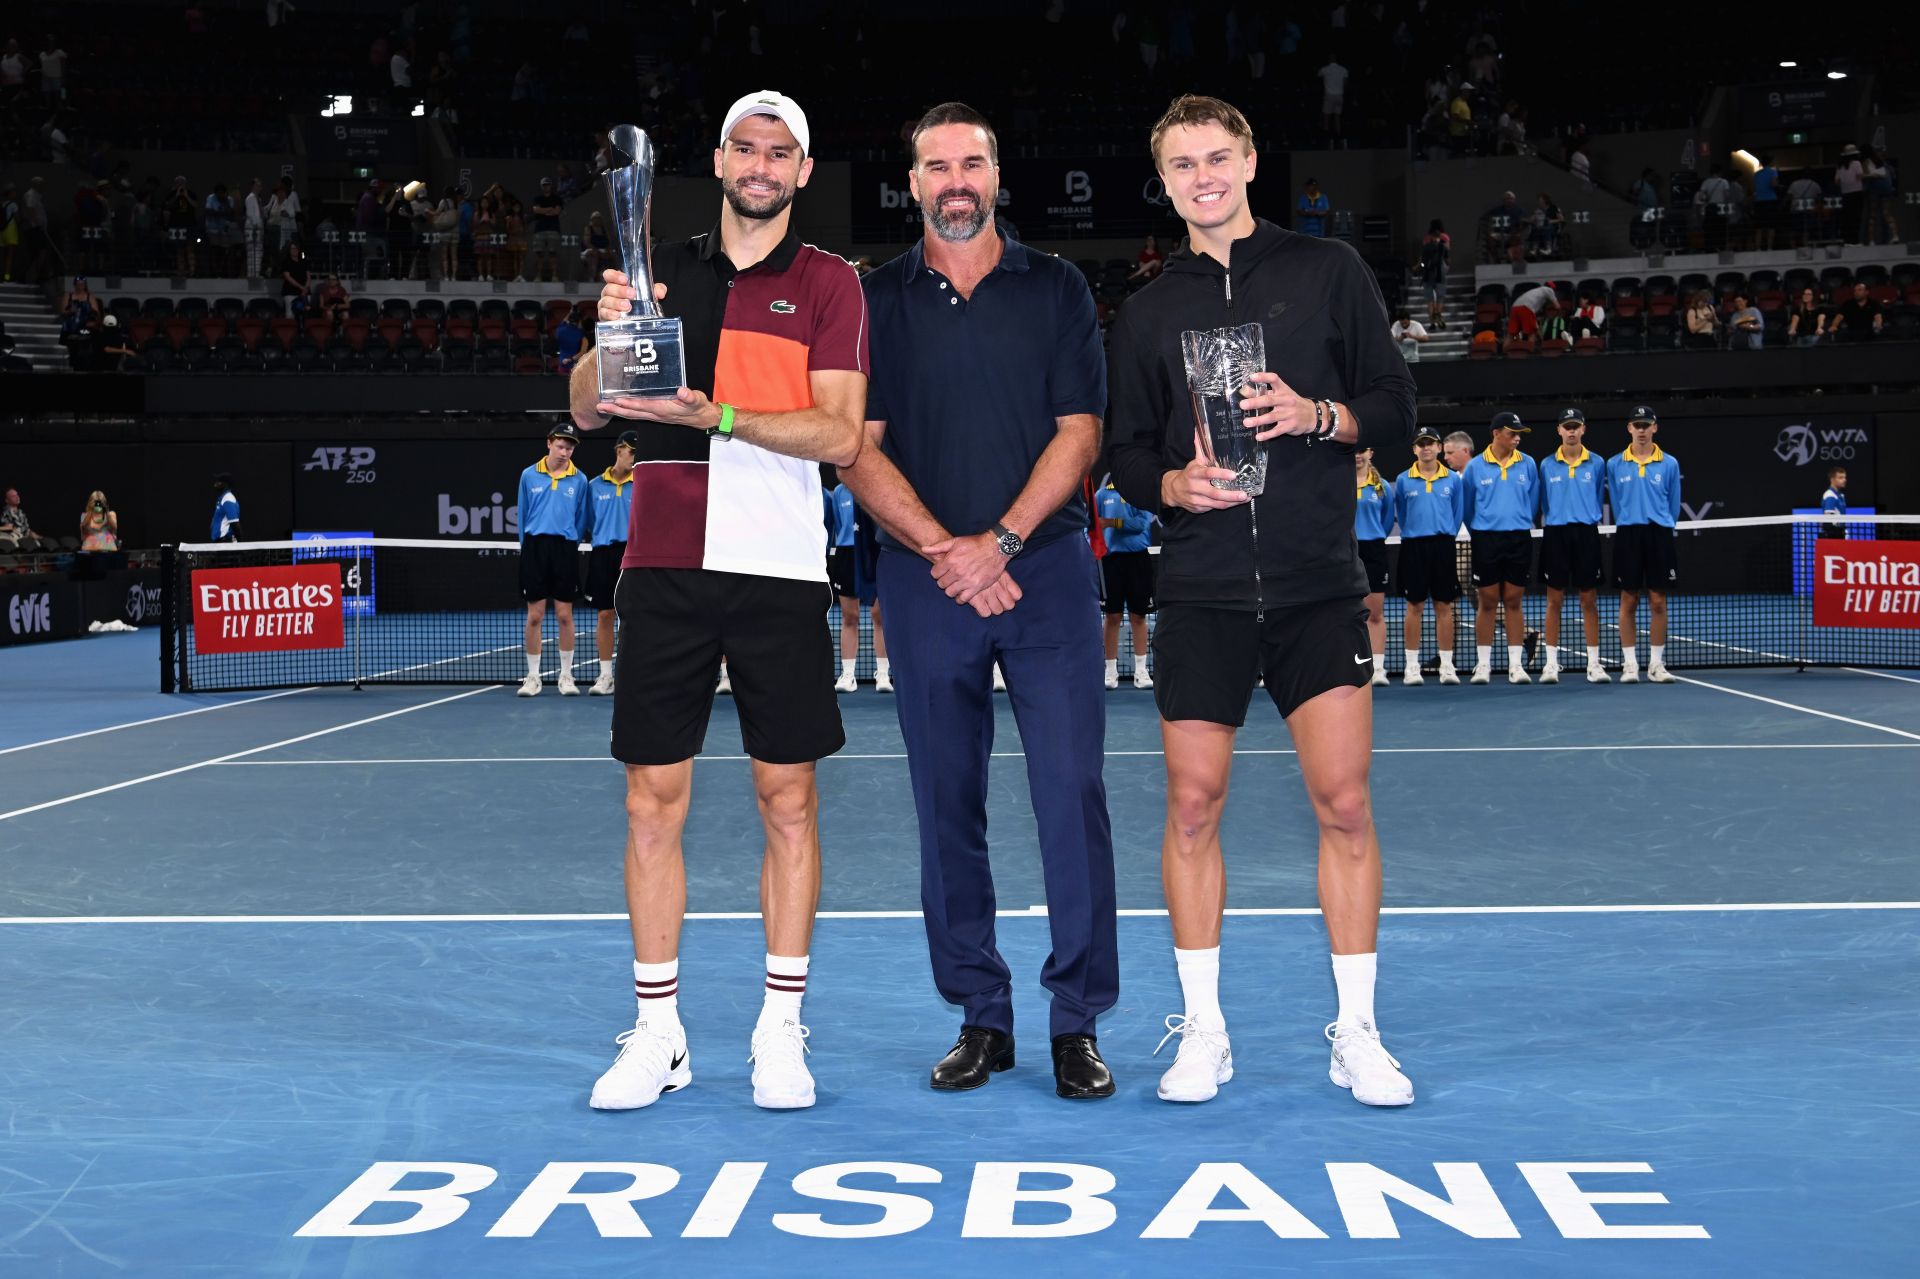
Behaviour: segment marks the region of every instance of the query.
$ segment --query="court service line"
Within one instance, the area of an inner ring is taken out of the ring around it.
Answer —
[[[83,792],[0,813],[0,822],[149,782],[167,778],[263,752],[278,749],[342,731],[496,690],[502,686],[484,686],[429,702],[401,708],[234,753],[107,785]]]
[[[1788,702],[1743,690],[1728,687],[1684,675],[1674,675],[1676,680],[1685,683],[1840,722],[1891,734],[1920,742],[1920,734],[1860,719],[1853,718]]]
[[[122,729],[141,726],[184,717],[312,691],[319,686],[310,686],[261,695],[209,706],[204,706],[130,722],[110,725],[54,738],[0,749],[0,755],[65,742]]]
[[[1755,744],[1667,744],[1470,746],[1375,748],[1373,754],[1519,753],[1564,752],[1843,750],[1917,749],[1920,743],[1864,742],[1856,743]],[[610,756],[345,758],[278,760],[247,759],[214,762],[222,767],[294,767],[376,765],[584,763],[614,763]],[[826,760],[906,760],[905,753],[856,753],[831,756]],[[1257,756],[1297,754],[1289,748],[1246,748],[1233,751],[1235,755]],[[1111,757],[1157,757],[1164,753],[1158,750],[1112,750],[1103,753]],[[714,762],[743,762],[751,757],[744,755],[701,755],[695,761]],[[992,752],[993,758],[1024,758],[1024,752]]]
[[[488,913],[480,914],[446,914],[55,916],[0,917],[0,925],[125,924],[442,923],[627,922],[628,915],[616,913]],[[1572,914],[1808,912],[1825,911],[1920,911],[1920,901],[1598,904],[1475,906],[1383,906],[1383,915],[1408,916]],[[830,911],[817,911],[818,920],[918,920],[924,917],[919,910]],[[1225,915],[1241,917],[1305,917],[1321,915],[1319,907],[1227,908]],[[762,915],[756,911],[687,913],[685,919],[692,921],[761,921]],[[999,918],[1043,918],[1048,913],[1043,905],[995,912]],[[1166,917],[1169,912],[1162,908],[1118,909],[1117,915],[1127,917]]]
[[[1920,684],[1920,678],[1848,666],[1839,668],[1846,671],[1885,679],[1911,683]]]

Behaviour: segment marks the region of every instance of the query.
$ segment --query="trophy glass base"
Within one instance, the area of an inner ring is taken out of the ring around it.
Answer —
[[[1240,467],[1232,480],[1211,480],[1210,484],[1217,489],[1242,491],[1251,496],[1258,496],[1263,493],[1267,464],[1267,455],[1265,449],[1260,449]]]
[[[623,397],[644,398],[669,398],[685,385],[683,326],[680,318],[631,316],[620,320],[599,322],[595,327],[599,391],[603,400]]]

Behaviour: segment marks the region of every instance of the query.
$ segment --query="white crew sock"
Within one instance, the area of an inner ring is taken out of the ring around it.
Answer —
[[[1543,663],[1545,668],[1560,669],[1559,648],[1554,645],[1544,645],[1544,656]]]
[[[725,681],[728,677],[728,671],[727,662],[723,659],[719,665],[719,673],[718,678]]]
[[[853,678],[858,658],[843,658],[841,665],[841,679]]]
[[[598,661],[596,674],[603,678],[611,675],[613,671],[613,660],[610,658],[603,658]]]
[[[1491,659],[1491,645],[1476,645],[1476,668],[1489,668]]]
[[[1650,644],[1649,651],[1650,665],[1663,665],[1663,657],[1665,645],[1654,645]]]
[[[1405,664],[1404,669],[1408,671],[1417,671],[1420,667],[1419,651],[1415,649],[1404,650]]]
[[[1118,663],[1117,659],[1106,659],[1104,666],[1104,673],[1107,679],[1117,679],[1117,669]]]
[[[540,674],[541,658],[541,652],[526,653],[527,676],[538,678]]]
[[[1523,665],[1524,655],[1523,645],[1508,644],[1507,651],[1509,669],[1518,668]]]
[[[1599,646],[1589,645],[1586,647],[1587,661],[1588,670],[1597,670],[1601,668],[1601,660]]]
[[[1623,648],[1622,665],[1624,669],[1638,670],[1637,648]]]
[[[1372,661],[1374,674],[1378,675],[1384,671],[1384,654],[1373,654]]]
[[[559,652],[560,660],[560,676],[572,677],[574,669],[574,656],[575,650],[571,648],[561,648]]]
[[[883,657],[875,658],[876,679],[890,677],[890,659]]]
[[[1438,659],[1441,669],[1451,671],[1454,667],[1454,655],[1451,646],[1439,648]]]
[[[678,1025],[677,1001],[678,958],[664,963],[648,964],[635,961],[633,966],[637,1007],[637,1019],[662,1029]]]
[[[1331,956],[1339,1003],[1338,1022],[1350,1025],[1374,1025],[1374,994],[1377,954],[1370,953]]]
[[[799,1023],[801,1006],[804,995],[809,965],[809,956],[787,957],[768,953],[766,957],[765,996],[760,1019],[764,1021]]]
[[[1185,1015],[1193,1025],[1214,1029],[1224,1029],[1224,1018],[1218,1001],[1218,983],[1220,950],[1217,946],[1206,949],[1175,949],[1174,954],[1183,996]]]

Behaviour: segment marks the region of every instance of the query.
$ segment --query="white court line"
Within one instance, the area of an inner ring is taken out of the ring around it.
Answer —
[[[498,690],[498,686],[486,686],[424,703],[402,708],[272,743],[97,788],[83,792],[0,813],[2,821],[94,797],[148,782],[175,776],[250,755],[281,748],[323,736],[484,693]]]
[[[1848,666],[1839,669],[1851,672],[1885,679],[1911,683],[1920,684],[1919,678]]]
[[[217,924],[312,923],[627,922],[628,915],[612,913],[481,914],[73,916],[0,917],[0,926],[48,924]],[[1920,910],[1920,902],[1908,901],[1835,902],[1602,904],[1479,906],[1384,907],[1381,914],[1397,916],[1777,912]],[[923,912],[911,911],[818,911],[815,918],[827,920],[920,920]],[[1319,907],[1226,909],[1225,915],[1241,917],[1303,917],[1320,915]],[[760,912],[689,912],[684,918],[691,921],[759,921]],[[998,918],[1045,918],[1044,905],[1025,909],[996,911]],[[1116,914],[1126,917],[1166,917],[1165,909],[1120,909]]]
[[[1868,721],[1853,718],[1788,702],[1682,675],[1674,675],[1675,680],[1685,683],[1840,722],[1891,734],[1920,742],[1920,734]]]
[[[45,740],[0,749],[0,755],[66,742],[99,734],[248,704],[313,691],[317,685],[271,693],[216,705],[206,706],[125,723],[112,725]]]
[[[1904,743],[1867,742],[1859,743],[1554,745],[1374,748],[1373,754],[1416,754],[1661,751],[1848,750],[1916,749]],[[578,763],[615,763],[607,756],[544,756],[536,757],[444,757],[214,761],[222,767],[280,767],[386,765]],[[822,760],[897,760],[907,758],[906,754],[839,754]],[[1235,749],[1234,756],[1297,755],[1294,749],[1272,748]],[[1159,757],[1163,752],[1156,750],[1116,750],[1103,753],[1113,757]],[[741,762],[751,758],[745,755],[696,755],[696,762]],[[992,758],[1025,758],[1024,752],[992,752]]]

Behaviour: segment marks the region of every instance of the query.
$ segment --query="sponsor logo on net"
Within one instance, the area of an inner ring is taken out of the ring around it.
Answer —
[[[1787,425],[1779,432],[1773,452],[1780,460],[1798,466],[1805,466],[1815,461],[1842,462],[1855,459],[1858,449],[1870,443],[1865,428],[1815,428],[1812,423]]]

